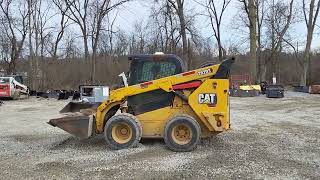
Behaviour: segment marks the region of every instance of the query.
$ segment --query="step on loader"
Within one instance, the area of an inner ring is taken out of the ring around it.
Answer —
[[[68,114],[64,117],[56,119],[51,119],[48,123],[53,126],[56,126],[82,139],[88,138],[97,134],[103,134],[107,145],[112,149],[123,149],[137,146],[141,138],[163,138],[167,147],[174,151],[190,151],[195,149],[201,138],[208,137],[225,131],[230,129],[229,92],[229,75],[231,66],[235,58],[227,59],[220,64],[214,65],[211,63],[198,69],[188,71],[184,71],[183,61],[175,55],[156,54],[154,55],[144,55],[130,56],[129,59],[131,63],[128,78],[128,86],[113,90],[111,90],[108,99],[95,108],[79,109],[79,111]]]

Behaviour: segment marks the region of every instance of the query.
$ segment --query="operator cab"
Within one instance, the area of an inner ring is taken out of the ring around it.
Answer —
[[[170,76],[181,73],[185,70],[183,62],[178,56],[170,54],[156,54],[152,55],[138,55],[130,56],[129,59],[130,63],[131,62],[129,74],[129,85],[133,85],[142,83]]]
[[[181,73],[185,71],[185,67],[182,60],[178,56],[169,54],[157,54],[151,55],[138,55],[130,56],[129,59],[131,62],[128,81],[129,85],[133,85],[142,83],[170,76]],[[164,107],[171,106],[174,98],[174,94],[166,92],[161,89],[156,90],[131,96],[129,96],[127,100],[130,113],[136,115],[162,108]]]

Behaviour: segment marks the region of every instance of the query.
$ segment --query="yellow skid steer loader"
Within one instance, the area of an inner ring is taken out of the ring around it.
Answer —
[[[96,134],[103,134],[106,142],[111,149],[120,149],[133,147],[137,145],[141,138],[163,138],[168,148],[174,151],[190,151],[195,149],[201,138],[210,136],[230,129],[229,98],[229,72],[234,59],[228,59],[217,65],[207,64],[198,69],[185,72],[183,63],[181,59],[174,55],[163,55],[141,55],[128,57],[131,63],[128,81],[129,86],[117,89],[111,91],[107,100],[100,104],[97,108],[81,109],[76,113],[69,114],[64,117],[56,119],[51,119],[48,123],[53,126],[56,126],[82,139],[87,138]]]

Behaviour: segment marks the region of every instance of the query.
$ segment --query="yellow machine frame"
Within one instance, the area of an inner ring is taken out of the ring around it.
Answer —
[[[96,121],[96,133],[103,133],[105,124],[107,119],[115,113],[109,115],[113,109],[117,109],[121,106],[122,113],[127,111],[125,104],[127,97],[156,90],[161,89],[167,92],[174,92],[173,86],[176,85],[188,82],[197,81],[202,81],[201,85],[193,91],[189,90],[183,90],[184,97],[187,97],[187,101],[177,96],[175,98],[172,106],[159,109],[141,114],[136,116],[141,123],[142,127],[142,137],[163,137],[164,126],[169,119],[178,114],[186,114],[196,119],[201,127],[202,136],[207,136],[227,130],[230,128],[229,115],[229,79],[211,79],[218,71],[220,64],[218,64],[190,71],[175,75],[135,85],[114,90],[110,92],[109,98],[98,107],[95,117]],[[199,103],[199,94],[210,94],[215,94],[217,103],[213,106],[205,103]]]

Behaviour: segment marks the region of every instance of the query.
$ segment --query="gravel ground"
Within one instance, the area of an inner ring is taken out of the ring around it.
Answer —
[[[282,99],[268,99],[263,96],[252,98],[231,98],[231,110],[232,130],[202,141],[195,151],[186,153],[177,153],[167,150],[162,140],[143,140],[138,148],[115,151],[108,149],[104,142],[103,137],[99,136],[86,140],[80,141],[61,130],[50,126],[46,122],[51,118],[59,117],[58,110],[62,108],[68,101],[61,101],[31,98],[27,100],[7,101],[0,107],[0,179],[128,179],[218,179],[320,179],[320,96],[300,93],[286,92],[286,97]]]

